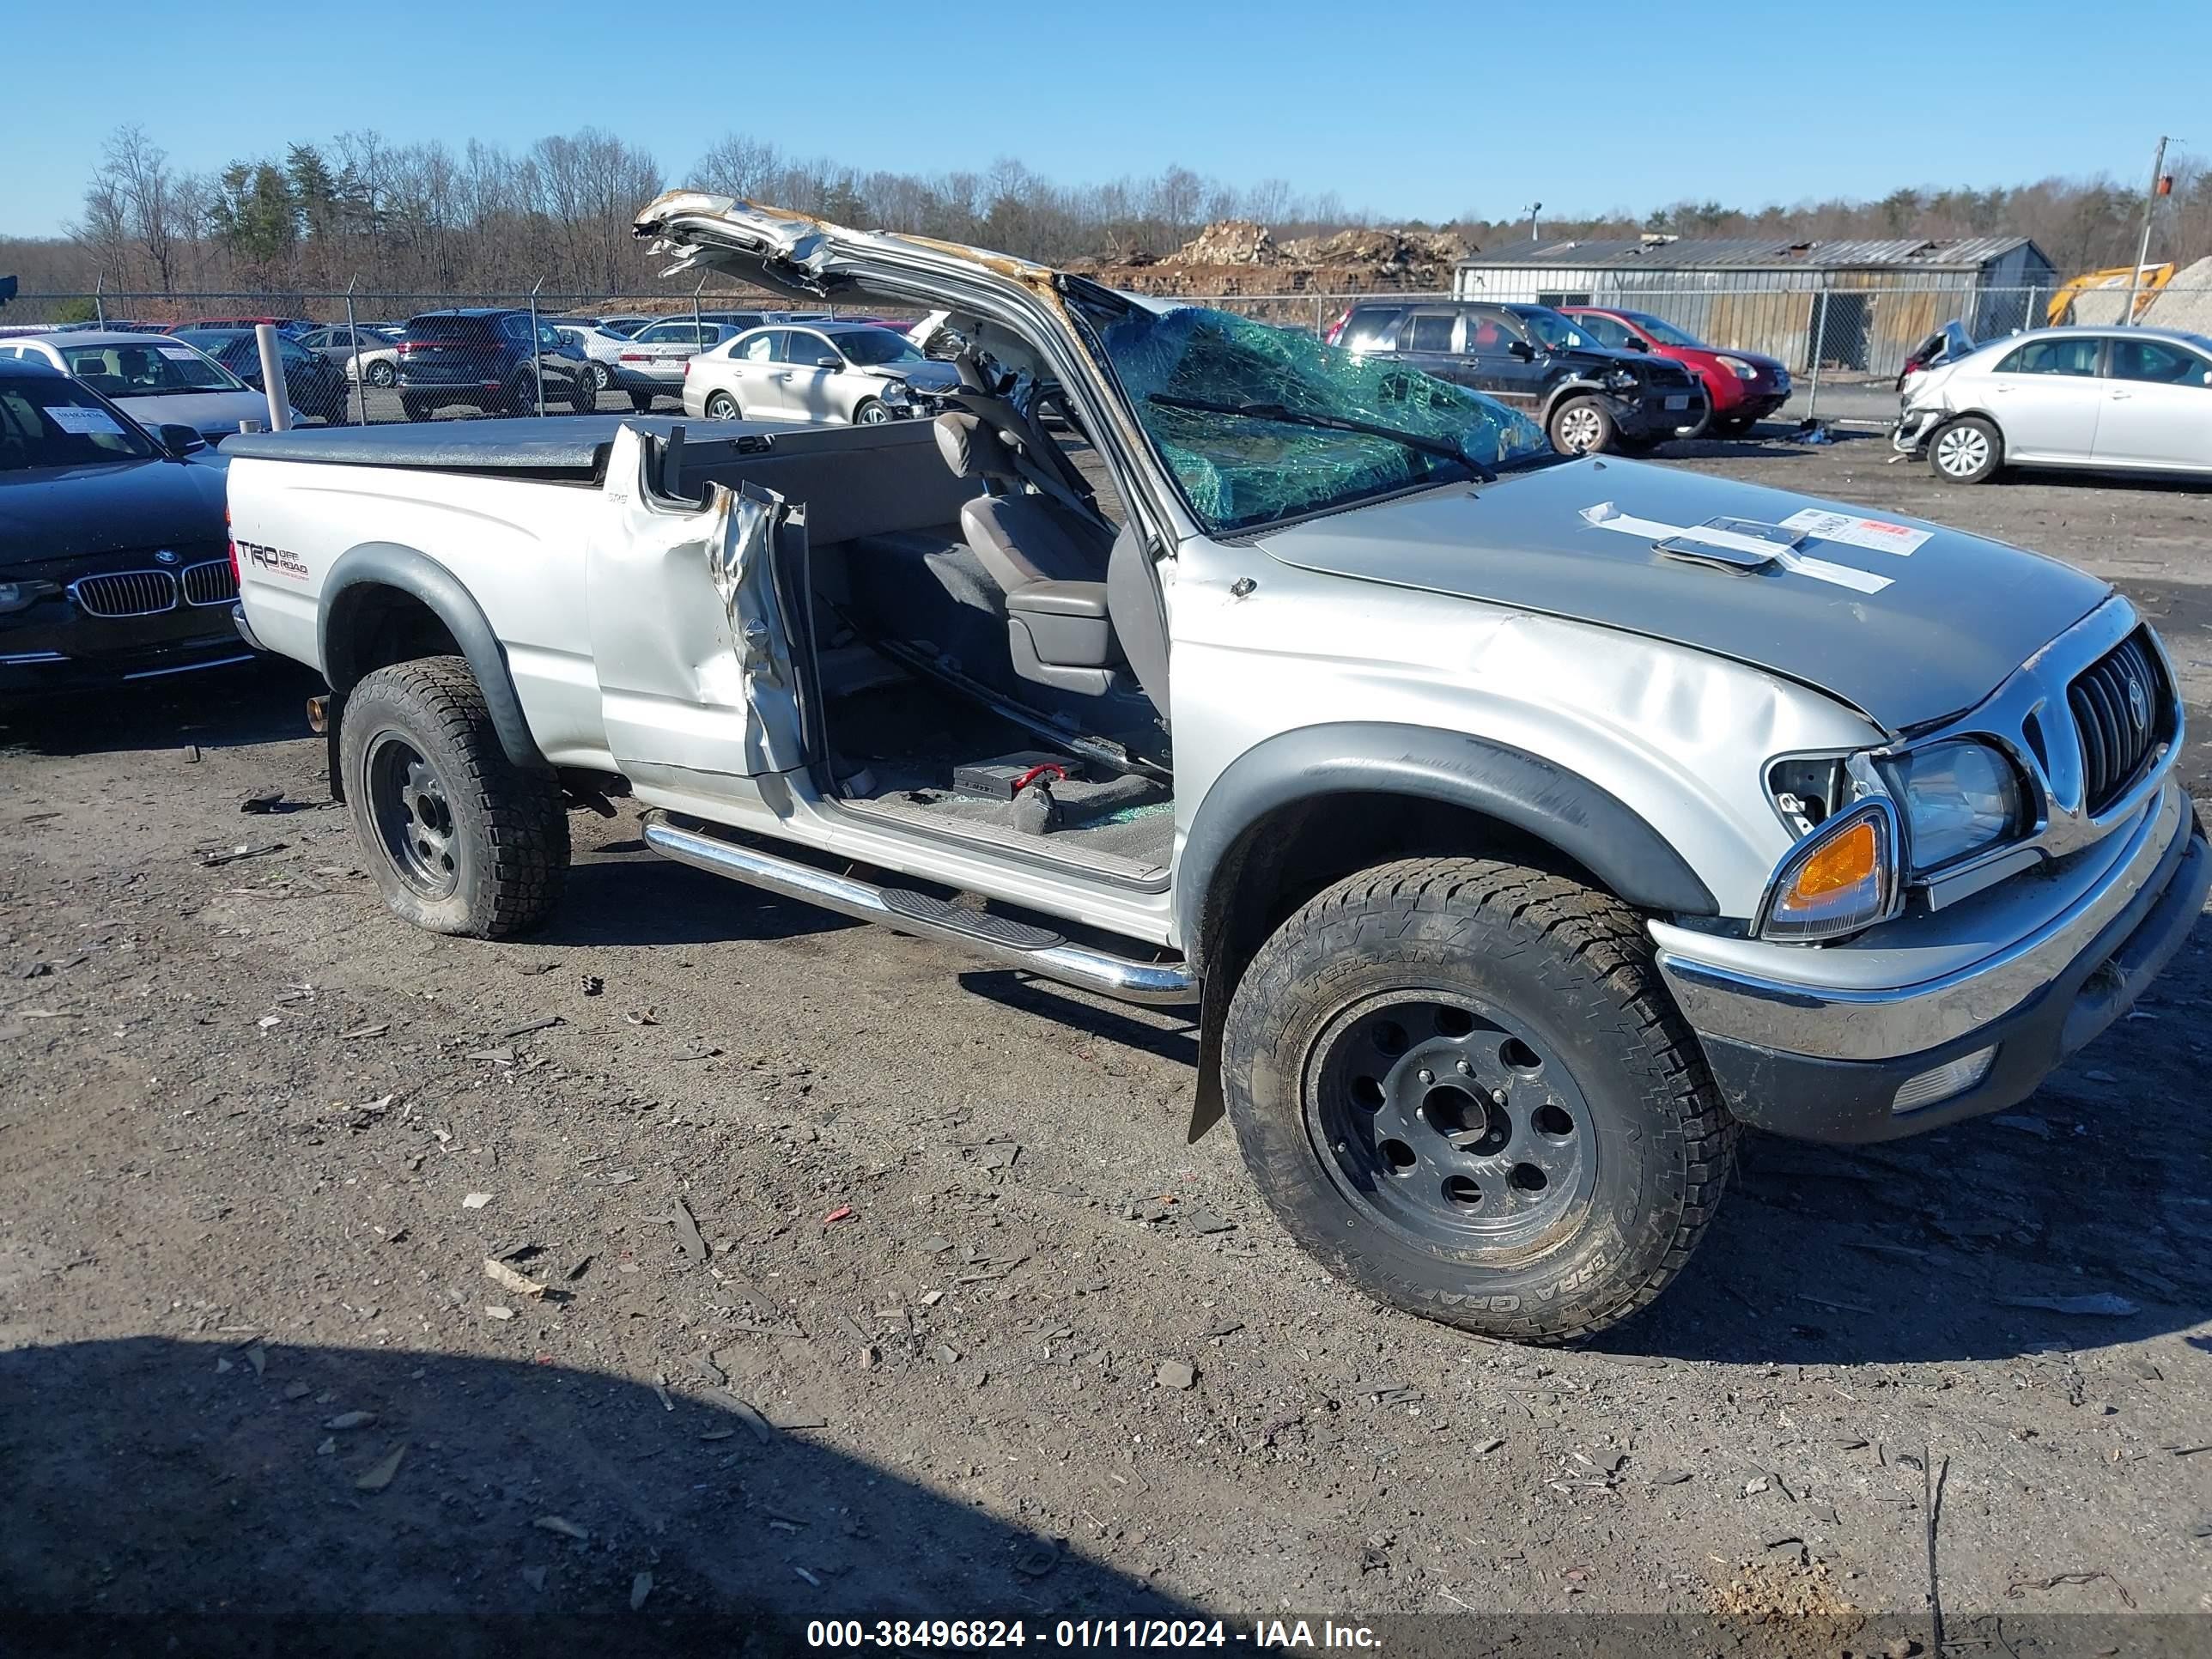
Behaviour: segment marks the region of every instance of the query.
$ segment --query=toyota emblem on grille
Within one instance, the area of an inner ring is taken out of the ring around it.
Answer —
[[[173,549],[162,548],[155,550],[154,556],[157,562],[166,566],[177,564],[179,556]]]
[[[2147,726],[2150,714],[2148,693],[2141,679],[2131,675],[2127,681],[2127,697],[2129,711],[2134,726],[2139,732]]]

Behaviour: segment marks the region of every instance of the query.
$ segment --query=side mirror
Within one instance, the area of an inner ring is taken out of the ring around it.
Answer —
[[[822,369],[831,370],[839,369],[844,366],[842,359],[834,354],[828,354],[817,357],[815,361],[815,366]]]
[[[1516,340],[1509,343],[1507,349],[1510,356],[1525,362],[1533,362],[1537,356],[1534,347],[1524,341]]]
[[[209,448],[206,441],[195,428],[183,423],[166,422],[157,428],[155,434],[163,449],[173,458],[179,459]]]
[[[1638,337],[1632,335],[1626,337],[1625,349],[1638,352],[1649,352],[1650,348],[1647,342]]]

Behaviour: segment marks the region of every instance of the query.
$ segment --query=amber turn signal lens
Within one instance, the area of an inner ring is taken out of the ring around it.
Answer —
[[[1784,903],[1811,902],[1864,883],[1875,876],[1879,867],[1879,837],[1875,823],[1869,819],[1855,824],[1807,860],[1799,872]]]

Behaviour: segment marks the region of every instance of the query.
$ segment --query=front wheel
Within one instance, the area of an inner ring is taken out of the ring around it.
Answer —
[[[1579,456],[1604,453],[1616,447],[1618,431],[1609,409],[1601,399],[1587,395],[1566,398],[1552,412],[1547,425],[1547,434],[1554,449],[1563,455]]]
[[[1938,429],[1928,449],[1929,465],[1937,477],[1957,483],[1978,483],[1994,477],[2002,465],[2002,438],[1995,425],[1982,416],[1969,416],[1948,423]]]
[[[741,418],[739,407],[734,398],[726,392],[715,392],[706,399],[704,412],[707,418],[717,421],[734,421]]]
[[[569,404],[572,412],[580,416],[596,412],[598,398],[589,375],[580,374],[574,379],[570,387]]]
[[[525,770],[511,763],[499,743],[483,695],[463,658],[439,657],[406,661],[374,672],[353,688],[343,704],[339,763],[355,829],[388,907],[402,918],[431,932],[485,939],[516,937],[544,922],[558,900],[569,859],[568,826],[561,793],[553,772]]]
[[[1731,438],[1742,436],[1749,433],[1756,423],[1757,416],[1746,415],[1714,418],[1712,429],[1720,435]]]
[[[887,406],[878,398],[864,398],[856,407],[853,417],[854,422],[859,424],[876,424],[887,423],[892,417]]]
[[[1683,1267],[1715,1211],[1732,1164],[1735,1130],[1689,1033],[1661,986],[1637,916],[1619,901],[1562,877],[1499,861],[1453,857],[1395,861],[1339,882],[1293,915],[1259,951],[1234,992],[1224,1035],[1223,1087],[1247,1168],[1284,1226],[1329,1270],[1386,1304],[1493,1337],[1540,1343],[1573,1341],[1614,1323],[1653,1300]]]

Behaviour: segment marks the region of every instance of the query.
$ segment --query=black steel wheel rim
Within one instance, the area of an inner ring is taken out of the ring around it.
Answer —
[[[1597,1170],[1595,1127],[1581,1090],[1557,1049],[1528,1023],[1481,1001],[1443,990],[1388,992],[1355,1002],[1328,1024],[1311,1049],[1303,1090],[1304,1122],[1316,1155],[1341,1195],[1360,1213],[1420,1245],[1503,1257],[1526,1254],[1577,1223],[1589,1206]]]
[[[459,883],[458,839],[446,785],[436,769],[403,732],[386,729],[373,737],[367,748],[364,771],[365,795],[381,843],[395,870],[410,888],[425,897],[439,901],[456,893]]]

